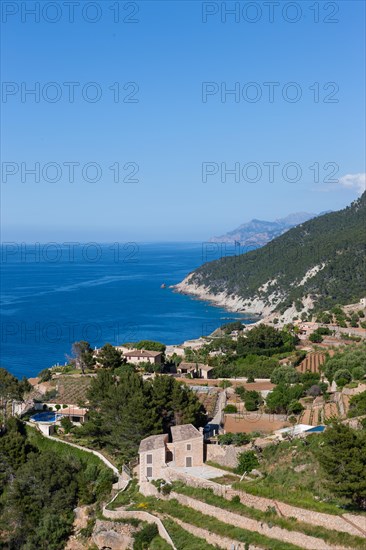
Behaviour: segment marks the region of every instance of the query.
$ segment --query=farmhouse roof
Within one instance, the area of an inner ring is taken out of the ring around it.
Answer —
[[[173,444],[180,441],[189,440],[195,438],[202,438],[201,432],[195,428],[192,424],[187,424],[183,425],[173,426],[172,425],[171,430]]]
[[[139,451],[140,452],[144,452],[161,448],[164,448],[167,440],[167,435],[165,434],[159,434],[161,435],[156,435],[150,436],[144,439],[140,442]]]

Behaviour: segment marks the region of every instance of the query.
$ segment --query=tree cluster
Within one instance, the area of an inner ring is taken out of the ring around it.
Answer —
[[[88,397],[90,404],[89,418],[83,426],[73,431],[78,435],[87,438],[88,444],[100,448],[106,448],[123,462],[129,461],[136,456],[140,441],[147,436],[164,432],[168,432],[170,425],[192,423],[197,427],[205,425],[206,419],[205,410],[194,393],[185,385],[177,382],[174,378],[167,376],[157,376],[151,381],[145,381],[135,372],[125,372],[117,377],[109,370],[100,370],[92,381],[88,393]]]

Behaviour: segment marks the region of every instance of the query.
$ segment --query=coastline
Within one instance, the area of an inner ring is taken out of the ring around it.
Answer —
[[[274,308],[265,304],[263,300],[256,298],[251,300],[242,298],[236,295],[229,295],[224,292],[213,294],[207,287],[191,282],[192,272],[179,283],[170,287],[175,292],[193,297],[203,301],[208,302],[212,305],[224,308],[228,311],[239,313],[258,318],[255,323],[261,320],[265,321],[266,318],[273,314]]]
[[[281,294],[274,292],[265,301],[257,295],[250,298],[245,299],[239,296],[222,292],[214,295],[206,286],[191,282],[194,273],[191,273],[179,283],[170,287],[175,292],[196,298],[225,309],[228,311],[239,313],[259,318],[249,325],[253,326],[259,323],[269,324],[273,324],[273,320],[277,318],[276,325],[278,328],[293,321],[294,317],[298,317],[299,313],[294,304],[286,309],[281,315],[276,309],[281,300]],[[308,312],[313,308],[314,303],[310,296],[306,296],[303,300],[303,311]],[[268,282],[258,289],[258,293],[265,289],[276,280]]]

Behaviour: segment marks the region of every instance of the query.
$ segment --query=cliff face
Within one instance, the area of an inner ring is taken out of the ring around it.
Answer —
[[[337,304],[355,303],[366,294],[366,256],[366,192],[359,199],[343,210],[322,215],[291,229],[262,248],[234,257],[228,257],[205,264],[187,276],[175,289],[179,292],[189,294],[235,311],[268,315],[275,312],[288,318],[316,308],[327,308]]]

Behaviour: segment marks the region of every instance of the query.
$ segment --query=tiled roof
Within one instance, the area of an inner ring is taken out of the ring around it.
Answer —
[[[200,363],[190,362],[181,362],[178,367],[178,368],[189,369],[199,369],[207,371],[212,370],[213,367],[211,367],[208,365]]]
[[[201,432],[195,428],[192,424],[186,424],[184,425],[172,426],[171,429],[172,439],[173,443],[174,443],[195,438],[202,438]]]
[[[150,436],[144,439],[140,442],[139,451],[140,452],[145,452],[151,450],[153,450],[166,447],[165,446],[165,442],[167,441],[167,435],[165,434],[162,434],[158,435]]]
[[[68,408],[60,409],[58,412],[64,415],[77,416],[84,416],[87,414],[88,410],[89,409],[84,408],[72,407],[66,407]]]

